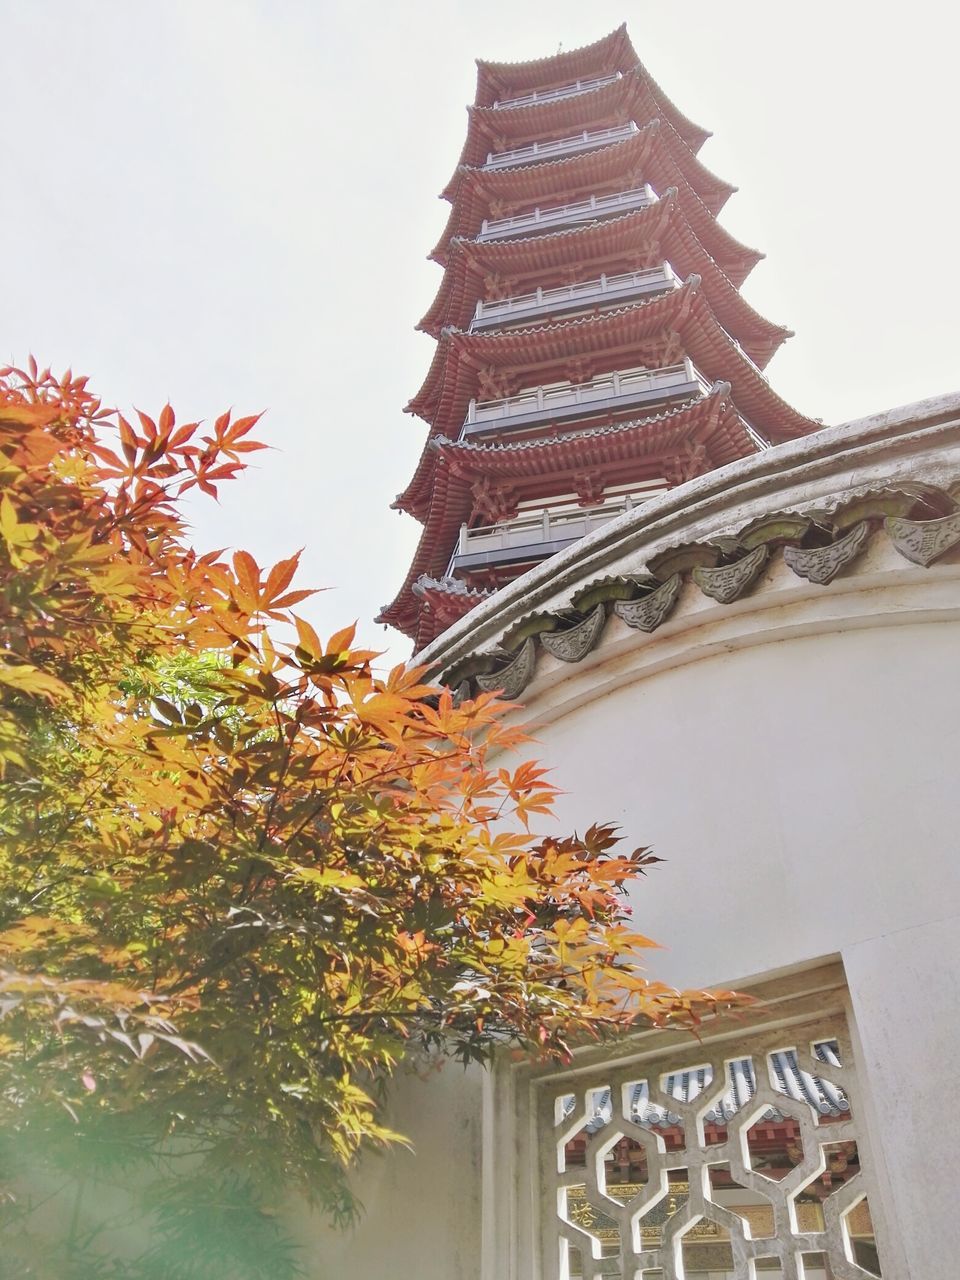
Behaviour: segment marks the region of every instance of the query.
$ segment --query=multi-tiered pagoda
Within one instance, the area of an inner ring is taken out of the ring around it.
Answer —
[[[430,431],[416,473],[394,505],[421,520],[423,533],[406,582],[378,619],[402,630],[421,648],[498,587],[602,524],[675,485],[758,450],[818,429],[773,392],[762,371],[789,332],[762,317],[740,296],[739,287],[762,255],[738,243],[715,218],[734,188],[711,173],[696,157],[709,134],[683,117],[645,70],[623,27],[590,47],[523,64],[478,62],[477,91],[460,163],[443,194],[453,208],[433,257],[445,269],[438,295],[419,326],[437,339],[437,350],[423,385],[407,409],[427,421]]]

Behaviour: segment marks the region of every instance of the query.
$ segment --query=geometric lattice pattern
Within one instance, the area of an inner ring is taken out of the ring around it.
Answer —
[[[699,1063],[608,1063],[553,1086],[543,1103],[541,1135],[553,1130],[541,1153],[548,1225],[544,1235],[548,1280],[820,1280],[861,1280],[881,1273],[857,1141],[856,1091],[850,1047],[841,1018],[748,1037],[732,1046],[705,1046]]]

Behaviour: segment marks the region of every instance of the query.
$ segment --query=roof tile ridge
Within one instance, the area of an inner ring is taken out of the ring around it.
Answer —
[[[824,424],[797,409],[787,400],[776,391],[769,381],[719,321],[707,297],[703,292],[699,292],[692,299],[684,320],[689,319],[697,309],[701,312],[700,317],[693,317],[715,327],[719,337],[728,347],[738,366],[763,395],[768,396],[791,415],[811,425],[813,430],[818,430]],[[732,399],[736,402],[735,394]]]
[[[754,248],[738,240],[728,228],[709,210],[689,183],[684,181],[684,190],[678,190],[678,201],[682,202],[687,191],[690,197],[704,214],[730,242],[731,246],[744,258],[754,257],[757,263],[767,257],[763,251]],[[713,254],[703,245],[706,252],[716,261]],[[693,230],[693,225],[687,217],[688,224]]]
[[[712,131],[698,124],[681,111],[669,96],[664,91],[657,80],[653,76],[643,62],[638,58],[634,69],[646,81],[654,96],[667,108],[688,125],[691,131],[702,135],[704,142],[714,136]]]
[[[762,326],[780,334],[782,342],[795,335],[794,331],[787,326],[771,320],[760,312],[748,301],[723,268],[704,245],[679,204],[673,203],[670,208],[666,222],[666,234],[670,234],[670,223],[673,218],[682,219],[686,233],[693,241],[696,247],[705,257],[735,301],[734,305],[759,321]]]
[[[562,57],[572,57],[599,48],[608,43],[612,43],[618,37],[626,36],[626,22],[624,22],[607,34],[594,41],[570,50],[563,50],[555,54],[533,59],[525,59],[510,61],[497,61],[478,57],[474,59],[476,67],[491,70],[497,68],[520,69],[550,62]]]

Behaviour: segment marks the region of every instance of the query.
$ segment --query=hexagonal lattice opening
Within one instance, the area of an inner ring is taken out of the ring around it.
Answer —
[[[584,1252],[580,1247],[561,1240],[560,1275],[561,1280],[579,1280],[584,1274]],[[587,1274],[601,1274],[608,1280],[623,1280],[620,1268],[619,1256],[604,1256],[598,1259],[590,1259]]]
[[[790,1174],[795,1167],[802,1162],[804,1154],[802,1137],[799,1122],[793,1117],[772,1108],[766,1108],[753,1120],[745,1134],[749,1163],[753,1171],[775,1182],[779,1182]]]
[[[827,1255],[821,1252],[805,1252],[800,1255],[800,1280],[829,1280],[830,1273]]]
[[[681,1149],[685,1143],[684,1130],[680,1114],[651,1100],[649,1084],[646,1080],[627,1083],[622,1089],[624,1117],[634,1124],[653,1132],[662,1140],[667,1151]]]
[[[612,1117],[611,1091],[608,1086],[587,1090],[582,1103],[575,1094],[562,1095],[555,1100],[556,1123],[561,1132],[557,1140],[558,1168],[560,1172],[584,1166],[587,1158],[587,1148],[593,1135],[603,1129]]]
[[[706,1218],[698,1218],[682,1236],[680,1248],[682,1263],[682,1273],[686,1280],[698,1277],[714,1279],[719,1276],[733,1276],[734,1261],[729,1233],[721,1226]]]
[[[620,1236],[616,1222],[608,1217],[589,1200],[586,1184],[576,1184],[560,1189],[558,1196],[558,1216],[581,1234],[579,1244],[568,1243],[568,1249],[586,1250],[593,1260],[619,1254]]]
[[[860,1172],[860,1159],[857,1144],[854,1140],[820,1143],[824,1169],[808,1181],[795,1198],[798,1214],[798,1222],[802,1222],[803,1216],[799,1206],[805,1202],[816,1204],[823,1201]],[[820,1213],[817,1226],[800,1225],[800,1230],[823,1230],[823,1217]]]
[[[729,1164],[723,1163],[709,1166],[709,1198],[716,1204],[740,1217],[744,1224],[744,1234],[750,1239],[774,1238],[775,1234],[774,1210],[772,1202],[757,1191],[745,1187],[733,1177]]]
[[[810,1106],[822,1126],[848,1119],[851,1111],[849,1102],[843,1090],[828,1078],[832,1071],[841,1067],[841,1061],[837,1041],[821,1041],[812,1045],[812,1054],[815,1061],[823,1064],[823,1072],[814,1074],[801,1068],[795,1047],[772,1052],[768,1056],[770,1080],[775,1090],[787,1097]]]
[[[685,1208],[689,1198],[689,1176],[686,1168],[673,1168],[666,1171],[667,1182],[666,1191],[643,1207],[636,1217],[636,1230],[639,1236],[638,1245],[642,1251],[661,1248],[664,1230],[671,1218]]]
[[[853,1204],[842,1216],[843,1231],[848,1258],[868,1276],[881,1277],[881,1272],[874,1229],[869,1207],[868,1198],[864,1196]]]
[[[711,1103],[701,1114],[702,1144],[707,1147],[724,1143],[728,1137],[728,1122],[748,1104],[756,1089],[756,1078],[752,1058],[744,1057],[728,1061],[725,1065],[725,1088],[718,1099],[715,1091]]]
[[[598,1184],[605,1195],[619,1204],[626,1205],[646,1188],[650,1180],[650,1154],[642,1143],[621,1133],[614,1133],[598,1152]]]

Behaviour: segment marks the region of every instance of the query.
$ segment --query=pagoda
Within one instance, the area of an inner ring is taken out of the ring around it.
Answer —
[[[447,226],[431,257],[444,268],[439,293],[418,327],[438,340],[424,383],[406,409],[429,424],[427,440],[413,478],[394,504],[424,525],[419,544],[402,589],[377,619],[406,633],[418,650],[505,583],[608,521],[677,485],[741,457],[819,429],[772,391],[763,370],[790,332],[757,314],[738,290],[761,254],[737,242],[716,219],[734,188],[710,172],[696,156],[709,134],[681,114],[640,63],[623,26],[591,46],[535,61],[511,64],[478,61],[477,92],[460,161],[442,196],[452,204]]]

